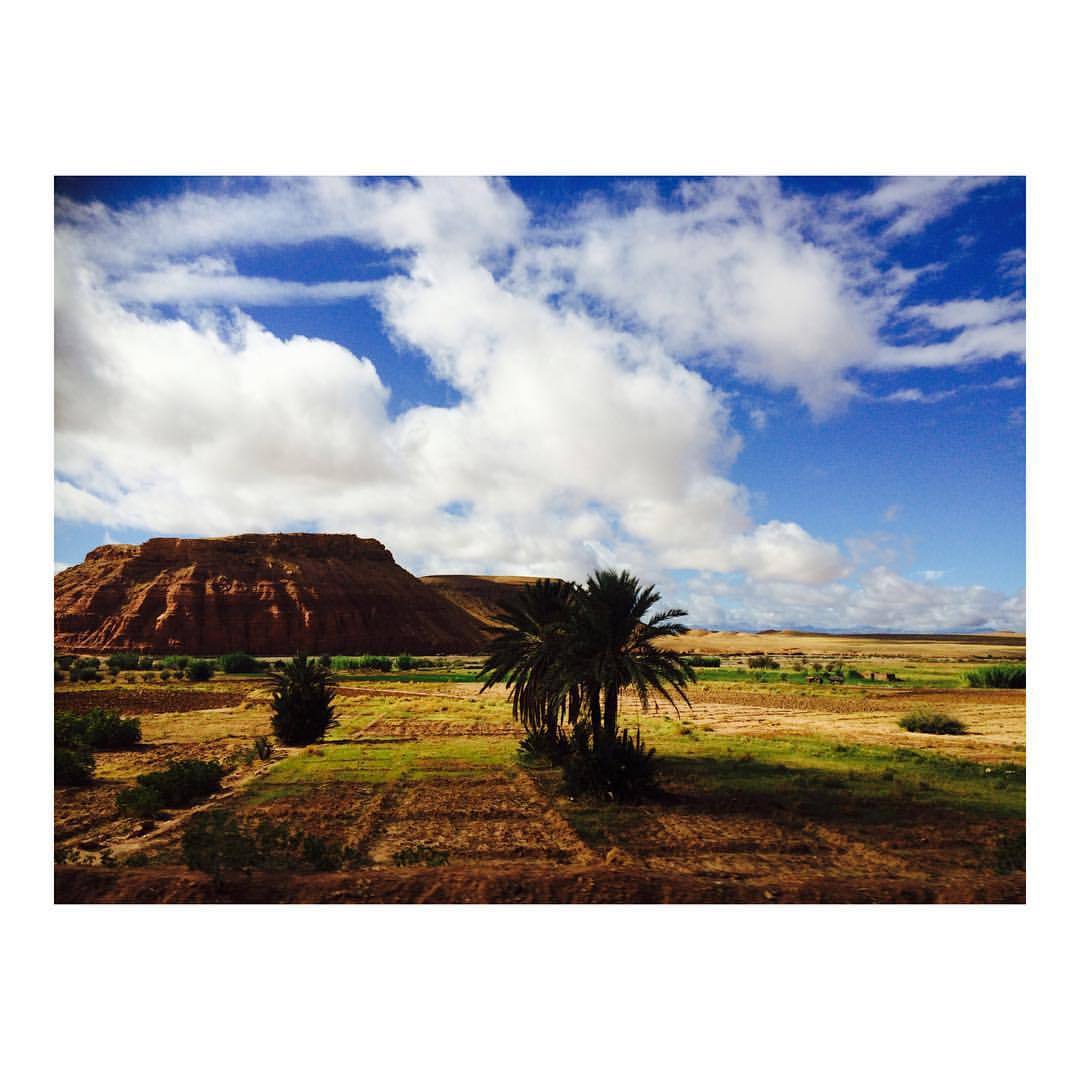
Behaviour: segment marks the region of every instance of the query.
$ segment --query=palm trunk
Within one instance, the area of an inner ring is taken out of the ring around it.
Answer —
[[[604,723],[604,734],[606,739],[614,740],[617,729],[617,721],[619,688],[617,684],[613,683],[607,686],[605,694]]]
[[[590,687],[590,709],[592,728],[593,750],[599,750],[602,740],[602,724],[601,695],[599,685]]]
[[[581,707],[581,694],[578,686],[574,686],[569,690],[568,701],[568,725],[571,731],[575,728],[579,718]]]

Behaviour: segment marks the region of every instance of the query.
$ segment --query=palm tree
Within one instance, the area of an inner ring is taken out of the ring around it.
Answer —
[[[674,703],[669,686],[689,704],[684,687],[695,678],[692,669],[677,654],[656,645],[657,638],[685,634],[687,627],[675,621],[687,613],[680,609],[663,610],[645,620],[648,612],[660,599],[658,592],[624,571],[602,570],[592,574],[584,588],[546,579],[524,590],[518,601],[506,609],[504,630],[498,637],[482,672],[486,677],[484,691],[500,681],[511,687],[513,713],[529,731],[543,732],[554,741],[563,716],[573,731],[583,711],[589,720],[594,751],[617,737],[619,695],[624,689],[632,687],[645,707],[655,693]]]
[[[271,721],[275,735],[286,745],[301,746],[316,742],[323,737],[329,728],[336,725],[334,702],[337,682],[332,672],[313,659],[300,654],[279,670],[269,673],[267,684],[272,691],[271,708]]]
[[[529,733],[541,735],[552,741],[556,739],[561,719],[565,714],[571,727],[576,723],[581,701],[577,686],[567,685],[563,670],[577,587],[560,580],[543,579],[522,590],[515,601],[505,606],[502,618],[503,629],[492,645],[492,651],[481,672],[485,679],[482,692],[501,682],[510,687],[513,713]]]
[[[594,749],[617,738],[619,695],[625,688],[635,691],[644,709],[655,693],[675,705],[669,686],[689,705],[684,686],[696,679],[692,667],[674,652],[656,645],[657,638],[686,634],[688,627],[676,621],[688,612],[675,608],[659,611],[646,619],[647,613],[661,598],[654,586],[644,586],[626,571],[600,570],[591,575],[579,598],[568,663],[574,677],[585,687],[592,728]]]

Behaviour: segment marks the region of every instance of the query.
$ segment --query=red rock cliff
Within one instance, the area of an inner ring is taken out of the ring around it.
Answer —
[[[91,550],[84,562],[55,576],[54,646],[61,650],[103,652],[126,649],[210,655],[236,650],[261,655],[286,655],[301,649],[309,653],[410,652],[420,654],[481,652],[486,638],[480,622],[397,565],[389,551],[377,540],[339,534],[268,534],[206,539],[155,538],[139,545],[108,545]]]

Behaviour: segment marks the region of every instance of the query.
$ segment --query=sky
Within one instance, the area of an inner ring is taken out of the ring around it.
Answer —
[[[410,572],[554,575],[579,581],[598,566],[626,567],[688,612],[691,625],[724,629],[800,628],[926,632],[1025,628],[1025,186],[1022,178],[183,178],[58,178],[55,211],[55,562],[61,569],[101,543],[274,531],[348,532],[380,538]]]

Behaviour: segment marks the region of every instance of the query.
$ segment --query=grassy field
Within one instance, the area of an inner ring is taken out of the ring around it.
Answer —
[[[462,669],[342,678],[338,725],[315,747],[295,751],[277,747],[265,762],[249,752],[256,736],[270,733],[267,692],[257,677],[221,676],[197,687],[112,683],[56,687],[57,707],[97,702],[141,718],[143,739],[134,749],[99,752],[91,785],[56,790],[57,899],[64,901],[632,901],[836,902],[1023,901],[1024,895],[1025,725],[1023,691],[962,689],[951,681],[956,663],[916,661],[910,670],[926,676],[896,684],[825,686],[729,678],[709,668],[691,692],[692,708],[645,710],[627,701],[623,720],[655,749],[662,779],[660,796],[642,805],[621,806],[567,798],[557,769],[532,766],[518,755],[519,731],[501,692],[479,695],[475,675]],[[345,853],[332,871],[287,866],[212,879],[186,867],[180,842],[193,814],[210,807],[226,811],[246,828],[287,826]],[[146,825],[117,814],[115,796],[145,772],[191,757],[230,763],[222,793]],[[966,735],[938,736],[905,731],[898,722],[907,710],[929,703],[964,720]]]

